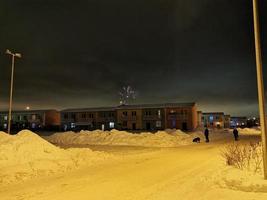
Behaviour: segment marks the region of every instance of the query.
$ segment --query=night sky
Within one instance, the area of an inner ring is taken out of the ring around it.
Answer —
[[[258,113],[257,96],[252,9],[252,0],[135,0],[129,1],[121,0],[0,0],[0,109],[8,109],[11,57],[5,54],[6,49],[22,53],[23,59],[16,59],[14,90],[14,109],[23,109],[29,105],[32,109],[55,108],[59,109],[77,107],[111,106],[118,105],[119,101],[118,91],[124,86],[131,85],[138,93],[138,97],[133,103],[196,102],[202,111],[222,111],[234,115],[253,115]],[[267,1],[260,0],[261,31],[264,69],[267,64]]]

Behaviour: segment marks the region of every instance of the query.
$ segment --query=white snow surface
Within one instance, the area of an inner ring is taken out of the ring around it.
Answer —
[[[25,130],[14,136],[0,132],[0,192],[1,200],[44,200],[48,199],[59,200],[71,200],[75,199],[84,200],[90,199],[97,200],[109,199],[118,200],[175,200],[179,199],[190,200],[235,200],[239,199],[246,200],[267,200],[267,183],[261,175],[227,166],[220,155],[222,148],[229,143],[234,142],[232,135],[227,131],[211,131],[211,142],[194,145],[183,145],[191,143],[192,138],[204,135],[200,132],[186,134],[179,131],[169,130],[155,134],[146,133],[134,134],[131,141],[127,133],[115,131],[107,132],[95,131],[94,133],[85,131],[78,133],[56,133],[58,141],[71,143],[84,141],[91,133],[96,144],[110,144],[112,148],[118,148],[114,144],[135,146],[130,150],[120,149],[121,153],[96,152],[86,148],[80,148],[64,150],[49,143],[30,131]],[[259,139],[251,129],[253,137],[241,134],[239,142],[244,143]],[[175,147],[177,148],[145,148],[140,152],[137,145]],[[106,140],[104,136],[111,137]],[[152,142],[145,138],[151,138]],[[99,135],[100,139],[95,136]]]
[[[254,135],[260,135],[261,133],[260,127],[255,127],[257,128],[239,128],[237,129],[240,134],[242,134],[247,135],[245,134]]]
[[[199,137],[203,139],[203,133],[197,132],[189,134],[185,133],[180,130],[172,130],[158,131],[155,133],[146,132],[136,133],[135,134],[124,131],[120,131],[113,129],[115,130],[107,131],[96,130],[94,131],[82,131],[78,133],[72,132],[56,133],[51,136],[45,138],[55,144],[63,144],[67,145],[76,144],[101,145],[108,145],[131,146],[156,147],[176,147],[178,146],[192,144],[192,139],[195,137]]]
[[[1,131],[0,133],[0,183],[9,183],[17,181],[25,180],[31,178],[35,176],[44,175],[68,171],[83,165],[89,165],[99,160],[104,159],[109,155],[99,152],[94,152],[89,149],[72,149],[64,150],[57,147],[48,142],[32,132],[27,130],[23,130],[16,135],[9,135]]]

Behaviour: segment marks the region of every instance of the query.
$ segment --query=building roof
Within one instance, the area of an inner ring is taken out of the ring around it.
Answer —
[[[48,109],[46,110],[15,110],[11,112],[14,113],[41,113],[51,111],[55,111],[60,112],[54,109]],[[7,111],[0,111],[0,114],[6,114],[9,112]]]
[[[168,107],[172,108],[177,107],[191,107],[195,105],[197,103],[166,103],[162,104],[147,104],[129,105],[122,105],[115,107],[107,107],[89,108],[81,108],[65,109],[61,111],[64,112],[88,112],[105,111],[111,111],[127,109],[138,109],[155,108],[168,108]]]
[[[208,112],[206,113],[202,113],[202,115],[224,115],[224,112]]]
[[[104,111],[115,111],[116,109],[116,107],[98,107],[94,108],[77,108],[65,109],[61,111],[63,112],[89,112]]]
[[[165,103],[163,104],[147,104],[131,105],[122,105],[117,107],[117,109],[136,109],[145,108],[143,109],[150,108],[166,108],[183,107],[191,107],[195,105],[195,103]]]

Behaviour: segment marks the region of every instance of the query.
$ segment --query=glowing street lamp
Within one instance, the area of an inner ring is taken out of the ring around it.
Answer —
[[[9,108],[8,123],[8,134],[10,134],[11,126],[11,113],[12,107],[13,91],[13,87],[14,71],[14,67],[15,57],[20,58],[22,57],[20,53],[13,53],[9,50],[7,48],[6,53],[7,54],[12,56],[12,64],[11,79],[10,93]]]
[[[265,104],[264,87],[263,83],[262,66],[261,48],[260,41],[260,34],[259,19],[258,8],[258,4],[257,0],[253,0],[253,9],[254,25],[255,45],[256,61],[257,77],[258,95],[259,107],[260,119],[261,129],[262,137],[261,135],[262,140],[263,156],[263,163],[264,179],[266,179],[267,181],[267,138],[266,131],[267,129],[265,117]]]

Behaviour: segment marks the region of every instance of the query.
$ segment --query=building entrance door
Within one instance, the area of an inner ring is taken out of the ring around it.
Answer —
[[[183,123],[182,124],[182,129],[185,131],[187,131],[187,123],[185,122]]]
[[[174,118],[172,121],[172,127],[173,129],[176,128],[176,120]]]
[[[132,123],[132,130],[136,130],[136,123]]]
[[[149,130],[151,129],[151,125],[148,121],[148,123],[146,123],[146,129]]]

